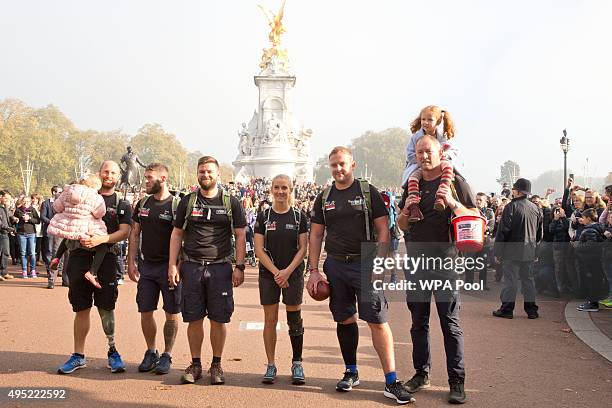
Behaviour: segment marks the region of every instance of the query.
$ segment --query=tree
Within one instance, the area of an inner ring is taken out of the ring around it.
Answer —
[[[397,186],[401,181],[401,175],[406,163],[406,146],[408,141],[409,135],[406,130],[399,128],[391,128],[380,132],[369,131],[352,141],[351,146],[355,160],[357,164],[355,171],[355,176],[365,175],[365,166],[367,163],[368,175],[372,174],[371,183],[381,188],[388,186]]]
[[[500,167],[500,177],[496,181],[501,185],[505,184],[512,185],[520,176],[520,166],[516,162],[508,160]]]
[[[405,166],[406,157],[405,152],[409,134],[406,130],[399,128],[390,128],[380,132],[368,131],[361,136],[352,140],[348,147],[352,150],[356,165],[354,173],[356,177],[365,176],[365,167],[367,163],[368,176],[372,175],[371,183],[381,188],[399,185],[402,171]],[[328,165],[328,154],[319,158],[315,166],[315,182],[319,184],[325,184],[331,177]]]
[[[31,191],[47,193],[52,185],[66,181],[70,175],[70,169],[74,159],[71,150],[66,148],[66,142],[70,135],[76,131],[73,123],[55,107],[51,105],[40,109],[32,109],[17,99],[7,99],[0,102],[0,168],[0,178],[3,188],[7,188],[15,194],[24,190],[21,173],[18,169],[20,164],[24,165],[28,158],[33,165],[31,184]]]
[[[314,167],[314,177],[317,184],[323,185],[329,180],[331,176],[330,171],[328,165],[328,155],[326,154],[318,159]]]
[[[219,169],[221,181],[225,183],[226,182],[233,181],[234,177],[234,169],[232,165],[223,163],[220,163],[220,167]]]
[[[539,176],[532,180],[532,193],[537,194],[543,196],[548,188],[553,188],[556,190],[552,197],[562,196],[563,192],[563,168],[558,170],[553,170],[547,171],[543,173]]]
[[[184,166],[187,161],[187,151],[178,140],[175,135],[165,131],[160,124],[146,124],[138,130],[138,132],[130,141],[133,150],[139,157],[142,162],[146,164],[156,162],[164,164],[169,167],[169,183],[177,187],[180,183],[180,168],[183,167],[183,174],[186,174],[188,170]]]

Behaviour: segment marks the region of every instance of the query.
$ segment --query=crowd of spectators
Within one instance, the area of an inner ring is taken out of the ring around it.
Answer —
[[[577,185],[573,180],[569,179],[562,196],[552,200],[551,196],[556,190],[548,188],[544,195],[531,195],[530,200],[542,209],[544,224],[544,237],[538,248],[538,258],[533,267],[537,290],[555,297],[568,296],[586,298],[593,310],[598,302],[612,308],[612,185],[607,186],[602,196],[592,189]],[[9,241],[8,253],[14,265],[21,264],[24,276],[36,276],[36,266],[43,265],[45,241],[44,227],[45,221],[40,216],[43,197],[36,193],[29,196],[21,194],[14,197],[7,191],[0,191],[0,203],[7,215],[8,225],[0,231]],[[257,213],[271,205],[271,178],[253,178],[245,182],[228,182],[221,185],[232,195],[238,197],[245,209],[248,224],[247,237],[252,245],[253,229]],[[487,245],[482,255],[488,258],[488,266],[496,269],[495,280],[500,281],[502,274],[491,253],[492,244],[505,206],[512,199],[508,193],[509,189],[505,185],[499,195],[478,193],[477,198],[481,213],[487,220],[486,237]],[[295,205],[309,217],[316,197],[326,186],[313,183],[295,183]],[[398,187],[385,187],[380,190],[393,198],[399,196]],[[134,207],[145,192],[135,192],[131,197]],[[197,188],[193,186],[174,194],[181,195]],[[486,271],[477,271],[481,278],[486,277]],[[6,267],[0,280],[7,279]],[[392,203],[388,207],[392,213],[396,206]],[[473,280],[473,270],[467,280]]]

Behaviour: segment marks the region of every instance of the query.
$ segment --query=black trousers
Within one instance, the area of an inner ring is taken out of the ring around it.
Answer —
[[[430,347],[429,322],[431,307],[431,297],[433,293],[443,335],[446,358],[447,373],[449,380],[456,379],[465,380],[464,353],[464,344],[463,333],[459,323],[459,314],[460,304],[459,293],[439,290],[437,291],[419,292],[415,299],[409,291],[407,295],[407,304],[412,316],[411,338],[413,345],[412,359],[415,370],[428,373],[431,369],[431,358]]]
[[[21,259],[20,254],[20,248],[19,241],[17,238],[16,234],[14,235],[9,235],[10,248],[10,252],[12,260],[19,260]]]
[[[475,253],[467,253],[464,255],[466,258],[470,258],[475,260],[480,257],[483,264],[481,268],[479,264],[474,264],[473,268],[466,270],[465,275],[465,282],[472,283],[474,282],[474,278],[477,273],[478,281],[483,281],[484,285],[487,286],[487,276],[488,254],[488,248],[484,248],[482,251]]]
[[[8,235],[4,234],[0,234],[0,275],[4,276],[4,275],[8,274],[8,265],[10,253],[10,246],[9,239]]]

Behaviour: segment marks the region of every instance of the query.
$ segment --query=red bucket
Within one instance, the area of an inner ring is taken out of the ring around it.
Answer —
[[[452,219],[451,222],[453,229],[454,236],[457,249],[462,252],[478,252],[482,250],[484,246],[485,229],[487,222],[486,218],[479,216],[468,215],[470,216],[459,216]]]

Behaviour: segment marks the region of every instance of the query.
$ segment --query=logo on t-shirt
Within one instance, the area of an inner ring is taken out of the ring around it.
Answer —
[[[325,211],[327,211],[335,209],[335,201],[326,201],[324,207]]]
[[[159,218],[166,221],[172,221],[172,214],[170,214],[168,210],[165,210],[164,213],[159,215]]]
[[[225,215],[227,214],[225,209],[217,209],[216,211],[215,209],[215,214],[218,215]]]
[[[274,222],[268,222],[266,225],[266,230],[269,231],[275,231],[277,226],[276,221],[272,221]]]
[[[348,200],[349,204],[354,207],[359,207],[363,205],[364,201],[363,197],[359,197],[361,196],[357,197],[353,200]]]
[[[296,225],[294,224],[286,224],[285,227],[286,230],[294,230],[296,229]]]
[[[144,207],[140,209],[139,214],[140,217],[148,217],[149,215],[150,209]]]
[[[196,217],[200,217],[204,214],[202,209],[198,208],[194,208],[192,211],[191,216]]]

